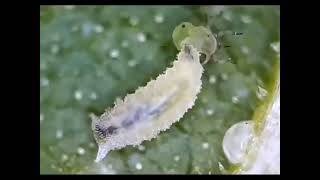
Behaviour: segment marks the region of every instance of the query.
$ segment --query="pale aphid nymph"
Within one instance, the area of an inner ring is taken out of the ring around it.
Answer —
[[[185,44],[190,44],[194,47],[201,53],[205,55],[206,57],[203,63],[201,64],[206,64],[210,59],[217,49],[217,41],[215,37],[209,29],[203,26],[195,26],[192,24],[188,22],[184,22],[180,24],[174,29],[172,36],[173,40],[173,41],[177,49],[180,50],[184,45]]]

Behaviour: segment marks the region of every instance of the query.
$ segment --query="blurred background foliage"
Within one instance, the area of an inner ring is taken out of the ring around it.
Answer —
[[[40,6],[40,152],[40,174],[164,174],[215,174],[226,173],[230,166],[222,150],[222,139],[225,132],[230,126],[237,122],[250,119],[255,109],[264,99],[272,78],[273,66],[279,59],[276,52],[279,51],[280,33],[280,10],[278,6],[89,6]],[[184,20],[197,25],[208,26],[219,38],[219,42],[232,47],[219,49],[215,57],[219,62],[206,64],[203,79],[203,87],[195,106],[177,123],[169,130],[160,134],[158,138],[143,143],[138,147],[129,146],[121,150],[111,152],[102,162],[97,164],[93,162],[98,150],[93,138],[89,113],[102,114],[105,108],[112,106],[116,98],[121,98],[155,78],[168,67],[170,67],[178,52],[173,44],[171,36],[174,28]],[[226,34],[220,37],[227,30],[244,33],[241,35]]]

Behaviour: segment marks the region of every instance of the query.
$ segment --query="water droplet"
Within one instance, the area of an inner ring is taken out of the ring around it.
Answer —
[[[50,50],[52,54],[57,54],[58,53],[60,48],[59,47],[57,44],[55,44],[51,46]]]
[[[81,100],[82,98],[82,91],[78,90],[76,90],[74,94],[75,99],[77,100]]]
[[[235,96],[233,96],[232,99],[232,103],[237,104],[239,101],[239,97]]]
[[[40,81],[40,85],[43,87],[45,87],[49,85],[49,80],[46,78],[42,78]]]
[[[228,12],[224,12],[223,14],[223,18],[228,21],[231,21],[232,19],[231,14]]]
[[[129,22],[132,26],[136,26],[139,22],[139,21],[138,17],[134,16],[132,17],[130,17]]]
[[[64,154],[62,154],[61,160],[64,162],[68,160],[69,159],[68,155]]]
[[[142,164],[141,163],[137,163],[136,162],[135,167],[137,170],[141,170],[142,168]]]
[[[209,116],[213,115],[214,114],[214,110],[212,109],[207,109],[207,111],[206,111]]]
[[[84,149],[81,147],[80,146],[77,150],[77,152],[80,156],[81,155],[85,154],[85,149]]]
[[[95,32],[98,33],[102,33],[104,31],[104,27],[101,25],[96,25],[94,28]]]
[[[242,16],[241,17],[241,21],[246,24],[248,24],[252,22],[252,20],[250,16],[244,15]]]
[[[164,19],[163,15],[159,14],[158,14],[154,17],[154,21],[157,23],[161,23],[165,20]]]
[[[278,53],[280,53],[280,42],[273,42],[275,43],[271,43],[270,45],[273,50]]]
[[[243,47],[242,45],[241,50],[244,54],[248,54],[249,52],[249,51],[248,47],[244,46]]]
[[[89,145],[90,148],[94,148],[95,147],[94,143],[90,142]]]
[[[263,88],[259,86],[258,85],[258,89],[256,93],[257,97],[262,100],[266,97],[268,93],[267,90],[266,90]]]
[[[137,65],[137,62],[134,60],[129,60],[128,62],[128,66],[131,67],[133,67]]]
[[[141,145],[139,145],[138,148],[139,151],[144,151],[145,150],[145,146]]]
[[[128,41],[124,40],[123,42],[122,40],[121,46],[124,48],[128,47],[129,44]]]
[[[202,144],[202,148],[204,149],[208,149],[209,147],[209,143],[206,142]]]
[[[65,5],[64,8],[68,10],[71,10],[75,8],[75,6],[73,5]]]
[[[180,159],[180,155],[179,157],[178,155],[174,157],[174,161],[178,162]]]
[[[252,121],[242,121],[231,126],[227,131],[224,136],[223,141],[223,150],[228,160],[233,164],[241,163],[244,159],[243,159],[246,153],[248,144],[252,140],[254,132],[253,125]]]
[[[119,57],[119,50],[115,49],[113,49],[109,52],[111,53],[109,54],[111,58],[115,58]]]
[[[63,131],[60,129],[59,128],[56,132],[56,137],[57,139],[61,139],[63,136]]]
[[[41,112],[40,117],[40,122],[41,124],[44,120],[44,116]]]
[[[211,75],[209,78],[209,83],[212,84],[216,83],[216,76],[215,75]]]
[[[221,76],[222,80],[227,80],[228,79],[228,75],[224,73],[222,73]]]
[[[95,100],[97,99],[97,94],[94,92],[93,91],[90,95],[90,99]]]
[[[146,41],[146,37],[144,33],[138,33],[137,36],[137,40],[140,42],[145,42]]]

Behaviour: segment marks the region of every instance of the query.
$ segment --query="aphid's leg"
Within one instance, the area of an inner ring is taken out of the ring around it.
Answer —
[[[98,118],[95,114],[91,113],[90,112],[89,117],[90,117],[92,121],[94,121],[98,120]]]
[[[210,59],[210,56],[206,55],[206,58],[204,62],[200,64],[204,65],[208,63]]]
[[[211,62],[216,63],[216,61],[214,57],[213,58],[213,54],[212,54],[208,56],[207,55],[205,61],[202,63],[200,64],[204,65],[208,63],[209,61],[213,61]]]

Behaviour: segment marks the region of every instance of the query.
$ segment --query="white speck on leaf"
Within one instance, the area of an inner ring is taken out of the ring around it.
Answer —
[[[75,8],[75,6],[73,5],[66,5],[63,7],[67,10],[71,10]]]
[[[206,142],[202,144],[202,148],[204,149],[208,149],[209,145],[210,144]]]
[[[97,99],[97,94],[94,92],[93,91],[90,95],[90,99],[95,100]]]
[[[214,110],[212,109],[207,109],[207,111],[206,111],[209,116],[213,115],[214,114]]]
[[[140,32],[142,33],[138,33],[137,36],[137,40],[140,42],[145,42],[146,41],[146,37],[144,33]]]
[[[237,104],[239,102],[239,98],[237,96],[233,96],[232,99],[232,103]]]
[[[216,83],[216,76],[212,75],[209,77],[209,83],[212,84]]]
[[[271,43],[270,45],[273,50],[278,53],[280,53],[280,42],[273,42],[275,43]]]
[[[76,90],[74,94],[75,99],[77,100],[81,100],[82,98],[82,91],[78,90]]]
[[[59,52],[60,48],[57,44],[54,44],[52,45],[50,50],[52,54],[57,54]]]
[[[102,25],[96,25],[94,28],[95,32],[97,33],[101,33],[105,30],[104,29]]]
[[[113,49],[109,52],[111,53],[109,54],[111,58],[115,58],[119,57],[119,50],[115,49]]]
[[[84,149],[81,147],[80,146],[77,150],[77,152],[80,156],[81,155],[85,154],[85,149]]]
[[[69,157],[65,154],[62,154],[61,160],[64,162],[68,160]]]
[[[159,14],[158,14],[156,15],[155,15],[154,19],[156,23],[161,23],[165,20],[164,19],[163,15]]]
[[[228,79],[228,75],[224,73],[223,74],[222,72],[221,77],[223,80],[227,80]]]
[[[44,116],[41,112],[40,117],[40,123],[42,123],[44,119]]]
[[[43,87],[45,87],[49,85],[49,80],[46,78],[42,78],[40,81],[40,85]]]
[[[252,20],[250,16],[244,15],[242,16],[241,17],[241,21],[246,24],[248,24],[252,22]]]
[[[128,41],[124,40],[123,42],[122,40],[121,46],[124,48],[128,47],[129,44]]]
[[[145,146],[141,145],[139,145],[138,148],[138,150],[143,151],[145,150]]]
[[[180,159],[180,155],[179,157],[178,155],[174,157],[174,161],[178,162]]]
[[[137,65],[137,62],[134,60],[129,60],[128,62],[128,66],[131,67],[133,67]]]
[[[139,22],[139,21],[138,17],[134,16],[130,18],[129,21],[132,26],[136,26]]]
[[[61,139],[63,136],[63,131],[60,129],[59,128],[56,132],[56,137],[57,139]]]
[[[257,97],[262,100],[266,97],[268,93],[267,90],[266,90],[263,88],[259,86],[258,85],[258,89],[256,93]]]
[[[136,163],[135,167],[137,170],[141,170],[142,168],[142,164],[138,162],[139,163]]]
[[[242,45],[241,50],[244,54],[248,54],[249,52],[249,51],[248,47],[244,46],[243,47]]]

